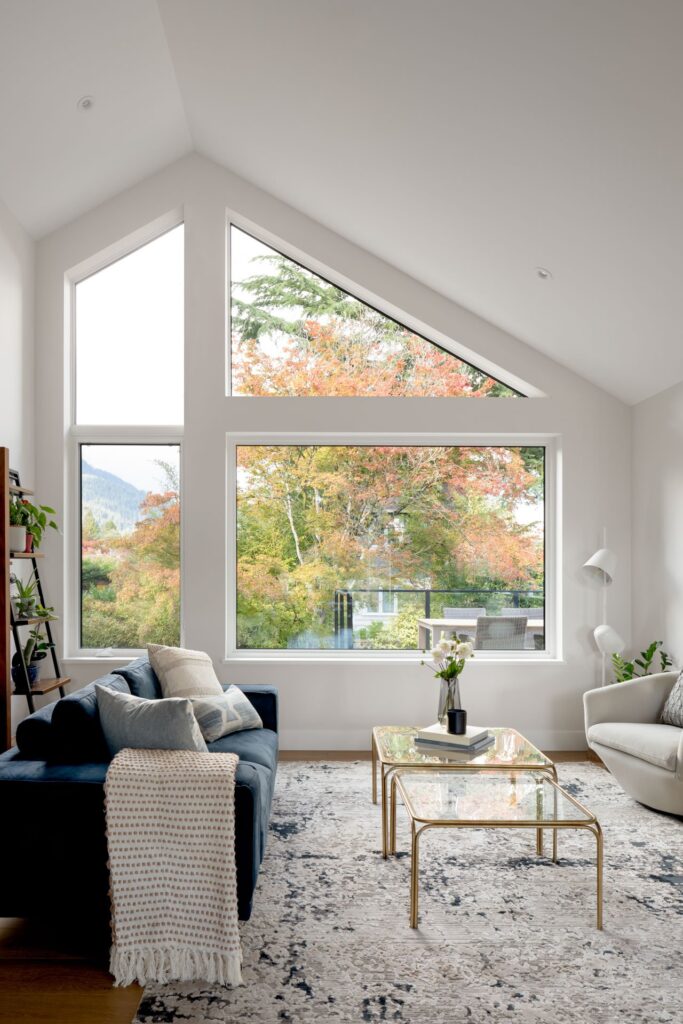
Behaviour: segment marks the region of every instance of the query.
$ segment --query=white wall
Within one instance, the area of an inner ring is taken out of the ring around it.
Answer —
[[[64,443],[69,421],[61,387],[67,363],[64,340],[65,274],[80,263],[171,210],[183,208],[186,227],[186,394],[183,493],[185,644],[209,651],[223,681],[276,683],[280,687],[283,746],[310,749],[367,747],[372,724],[433,720],[437,685],[415,661],[224,660],[228,605],[223,567],[226,563],[225,436],[230,430],[347,431],[363,425],[366,430],[431,433],[555,435],[561,450],[561,494],[558,541],[562,655],[553,661],[491,662],[480,658],[467,669],[462,690],[472,721],[514,725],[549,750],[584,746],[581,694],[599,679],[589,631],[598,619],[598,597],[580,568],[596,546],[604,524],[620,557],[620,577],[611,597],[611,621],[622,634],[629,632],[630,516],[628,501],[614,501],[630,480],[630,413],[626,406],[489,324],[211,162],[193,155],[180,161],[43,240],[37,248],[37,427],[41,441],[37,455],[38,486],[63,510],[66,526],[77,513],[65,484]],[[411,399],[227,399],[224,394],[225,284],[225,215],[226,207],[331,268],[343,280],[360,283],[387,303],[457,341],[465,357],[469,348],[484,368],[501,366],[548,396],[525,400]],[[47,566],[53,598],[65,593],[64,552],[57,537],[49,537],[46,546],[52,556]],[[64,664],[76,682],[87,682],[108,667],[105,663],[70,660]]]
[[[4,205],[0,201],[0,446],[10,448],[11,467],[20,470],[22,482],[31,487],[34,480],[34,347],[33,320],[34,288],[34,243]],[[22,698],[13,698],[13,724],[26,713],[26,701]]]
[[[633,642],[639,651],[653,640],[662,640],[678,666],[683,665],[683,384],[679,384],[637,405],[633,411],[632,507],[633,511],[632,551],[633,563],[633,595],[632,606]]]

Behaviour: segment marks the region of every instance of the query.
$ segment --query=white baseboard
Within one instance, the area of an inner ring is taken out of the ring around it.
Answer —
[[[280,734],[280,746],[283,751],[337,751],[341,750],[358,751],[370,751],[370,730],[346,730],[342,729],[330,730],[295,730],[283,729]],[[531,728],[524,732],[530,741],[542,750],[565,751],[573,751],[588,750],[584,730],[538,730]]]

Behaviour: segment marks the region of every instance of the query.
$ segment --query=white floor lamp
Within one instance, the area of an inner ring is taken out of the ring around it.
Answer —
[[[619,654],[625,649],[625,643],[617,632],[607,624],[607,588],[612,584],[617,564],[616,554],[607,547],[607,530],[603,527],[603,546],[599,549],[584,563],[584,567],[594,578],[598,579],[602,587],[602,623],[594,629],[593,634],[596,645],[602,657],[602,687],[606,682],[606,658],[615,654]]]

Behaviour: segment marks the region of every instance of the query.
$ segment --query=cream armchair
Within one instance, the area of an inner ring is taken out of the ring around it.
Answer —
[[[660,723],[661,711],[677,677],[678,672],[665,672],[588,691],[584,695],[585,728],[588,744],[600,757],[625,790],[638,801],[656,809],[683,816],[683,729]]]

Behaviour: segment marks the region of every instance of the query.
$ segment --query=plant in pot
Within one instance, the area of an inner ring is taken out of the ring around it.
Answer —
[[[23,510],[26,537],[24,550],[28,553],[39,548],[46,528],[58,529],[57,524],[54,520],[47,517],[54,515],[55,511],[52,507],[45,505],[34,505],[26,499],[21,499],[20,504]]]
[[[28,673],[29,681],[32,685],[38,679],[40,670],[40,662],[46,658],[48,651],[55,645],[44,638],[41,631],[42,627],[40,625],[30,631],[27,641],[22,650],[21,655],[17,652],[13,655],[11,671],[12,680],[18,689],[22,687],[24,680],[22,665],[22,657]]]
[[[23,552],[26,547],[26,526],[28,519],[28,513],[23,504],[19,499],[11,499],[9,509],[9,538],[10,550],[13,552]]]
[[[658,653],[659,661],[658,671],[665,672],[672,666],[672,658],[662,649],[663,641],[654,641],[632,661],[624,660],[619,654],[612,654],[612,660],[616,682],[624,682],[652,674],[655,657]]]
[[[16,614],[19,619],[30,618],[36,614],[37,594],[37,583],[33,573],[26,582],[14,574],[9,578],[15,587],[14,604]]]

